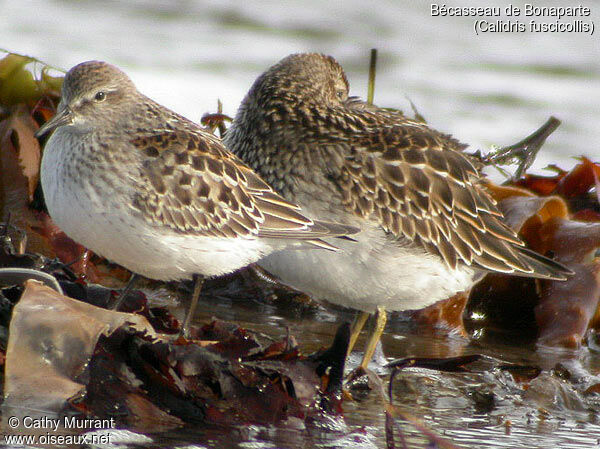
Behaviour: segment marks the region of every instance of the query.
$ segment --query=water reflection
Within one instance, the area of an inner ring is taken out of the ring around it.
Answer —
[[[582,394],[588,386],[598,383],[597,357],[590,357],[586,351],[538,351],[533,344],[517,346],[492,340],[473,341],[459,336],[435,335],[417,328],[408,321],[396,318],[391,320],[382,341],[388,359],[408,357],[451,357],[470,354],[483,354],[484,359],[472,365],[472,373],[445,373],[424,369],[408,369],[398,375],[393,386],[394,402],[411,415],[422,419],[427,426],[455,443],[470,447],[492,448],[501,447],[557,447],[577,441],[592,441],[591,434],[600,430],[595,417],[599,401]],[[359,395],[359,401],[345,401],[343,418],[326,417],[323,422],[311,423],[305,428],[254,428],[255,432],[237,433],[236,441],[245,443],[231,447],[316,447],[339,448],[348,447],[365,448],[385,446],[385,416],[381,398],[375,390],[366,395]],[[352,319],[352,311],[329,308],[322,313],[318,310],[297,314],[285,306],[269,305],[238,299],[226,302],[204,297],[205,305],[197,320],[210,320],[213,316],[234,321],[253,330],[279,338],[284,337],[289,330],[301,344],[302,352],[307,353],[331,343],[339,321]],[[507,363],[539,367],[542,373],[524,384],[516,377],[498,367]],[[427,440],[418,429],[405,422],[396,421],[411,447],[425,447]],[[560,367],[572,377],[565,379]]]

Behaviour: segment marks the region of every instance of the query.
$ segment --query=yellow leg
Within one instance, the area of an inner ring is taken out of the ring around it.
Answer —
[[[382,306],[378,306],[375,314],[374,315],[374,322],[365,347],[365,351],[360,366],[363,370],[366,370],[368,365],[372,358],[378,342],[379,341],[384,330],[387,319],[385,308]]]
[[[362,312],[358,312],[351,326],[351,330],[349,344],[347,354],[348,357],[353,349],[360,333],[364,326],[370,314],[368,312],[364,312],[360,311]]]

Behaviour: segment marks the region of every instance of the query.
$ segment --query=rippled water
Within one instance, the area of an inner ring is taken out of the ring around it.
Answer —
[[[380,52],[375,99],[379,104],[409,110],[407,95],[432,125],[478,148],[511,144],[533,131],[551,114],[563,119],[563,125],[548,142],[536,165],[540,167],[555,161],[571,166],[567,158],[574,155],[596,155],[600,132],[597,122],[600,115],[600,46],[597,34],[567,33],[503,33],[474,35],[473,18],[431,17],[429,1],[332,1],[310,0],[294,2],[266,1],[257,2],[170,0],[102,1],[40,1],[3,1],[0,22],[0,45],[11,50],[36,56],[58,67],[67,68],[85,59],[104,59],[124,67],[146,94],[197,121],[206,110],[215,110],[217,97],[223,99],[225,112],[232,114],[252,82],[261,72],[287,54],[300,51],[319,51],[334,55],[348,71],[352,93],[365,96],[369,48],[377,47]],[[600,25],[600,5],[596,2],[581,2],[592,8],[588,20]],[[484,5],[505,7],[509,1],[477,1],[477,6]],[[543,6],[567,6],[561,1],[544,0]],[[454,2],[456,6],[473,6],[468,2]]]
[[[225,113],[233,114],[252,81],[266,68],[291,52],[318,51],[334,55],[347,70],[352,94],[366,96],[369,49],[376,47],[380,50],[375,99],[377,104],[409,110],[408,97],[433,126],[479,148],[512,144],[534,130],[553,114],[564,122],[547,143],[534,166],[538,169],[553,161],[567,168],[574,163],[569,157],[583,154],[597,158],[600,139],[600,46],[597,34],[514,34],[506,33],[474,35],[472,18],[430,17],[430,2],[422,1],[268,1],[257,2],[170,0],[104,1],[52,1],[6,0],[0,3],[0,47],[34,56],[63,69],[87,59],[103,59],[125,68],[144,93],[196,121],[206,112],[215,110],[218,97],[223,100]],[[518,395],[499,373],[454,378],[424,371],[400,376],[396,390],[398,403],[406,403],[412,414],[422,417],[430,428],[467,447],[573,447],[597,447],[600,435],[595,408],[579,410],[572,392],[562,394],[569,403],[560,403],[559,385],[547,393],[547,402],[537,407]],[[275,447],[383,447],[383,416],[378,398],[371,394],[364,402],[345,403],[345,420],[302,431],[256,428],[238,429],[231,434],[212,429],[188,429],[160,437],[166,446],[197,442],[202,447],[270,448]],[[339,315],[349,319],[349,314],[325,311],[315,316],[295,318],[267,308],[257,316],[255,306],[246,308],[216,301],[207,303],[207,317],[215,315],[270,334],[283,335],[288,324],[307,352],[331,341]],[[394,357],[409,355],[446,356],[468,353],[485,353],[503,360],[554,366],[556,360],[525,348],[471,343],[459,338],[418,336],[401,323],[383,338],[387,355]],[[492,410],[479,410],[467,393],[479,387],[494,390],[499,401]],[[597,357],[589,353],[562,355],[568,361],[581,363],[584,373],[598,372]],[[600,3],[586,2],[593,14],[587,19],[600,26]],[[508,2],[477,1],[476,5],[507,6]],[[567,6],[564,1],[544,0],[543,6]],[[420,441],[415,430],[405,424],[410,439]],[[457,2],[452,5],[473,6],[467,2]]]

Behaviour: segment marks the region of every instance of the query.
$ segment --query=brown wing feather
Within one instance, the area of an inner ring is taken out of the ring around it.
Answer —
[[[502,217],[493,200],[477,181],[479,175],[467,156],[460,151],[462,147],[446,136],[432,131],[424,125],[408,120],[401,124],[380,127],[376,133],[357,134],[341,172],[340,184],[346,206],[361,216],[374,215],[384,229],[397,237],[406,238],[421,244],[427,249],[440,255],[450,267],[455,268],[459,262],[489,270],[504,272],[518,272],[524,275],[547,277],[547,273],[536,273],[530,259],[523,254],[523,243],[514,231],[501,221]]]
[[[228,237],[253,236],[275,238],[289,238],[310,240],[312,244],[330,249],[335,248],[315,238],[320,237],[347,234],[357,230],[350,227],[314,222],[300,213],[298,206],[284,199],[239,159],[225,149],[216,137],[200,131],[166,131],[131,140],[135,149],[143,154],[142,184],[139,188],[133,203],[149,222],[167,227],[176,231],[203,236]]]

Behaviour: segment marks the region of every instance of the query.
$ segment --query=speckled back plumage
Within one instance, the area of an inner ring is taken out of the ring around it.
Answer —
[[[124,108],[112,108],[103,119],[116,122],[115,133],[132,136],[118,145],[104,147],[104,157],[127,151],[130,160],[141,162],[139,173],[134,180],[137,184],[132,204],[151,226],[163,226],[187,235],[226,237],[238,237],[295,238],[306,239],[343,233],[342,228],[316,223],[299,213],[300,208],[277,194],[237,157],[225,149],[219,139],[184,117],[160,105],[138,92],[128,76],[116,67],[101,61],[90,61],[78,65],[69,71],[63,91],[63,102],[71,102],[73,95],[102,89],[114,104],[124,104]],[[109,135],[113,132],[108,126],[102,130]],[[331,247],[323,242],[315,242],[318,246]],[[92,100],[81,98],[83,105]]]
[[[380,225],[388,234],[413,243],[442,258],[451,270],[462,264],[482,269],[543,278],[564,279],[568,270],[553,261],[526,249],[517,234],[503,223],[500,211],[480,183],[480,176],[458,141],[400,113],[368,105],[354,97],[348,97],[348,82],[340,65],[331,57],[318,54],[296,54],[285,58],[258,78],[245,98],[225,139],[225,144],[261,174],[266,181],[294,202],[301,185],[321,185],[335,196],[329,201],[339,201],[348,212]]]
[[[298,212],[300,208],[279,196],[251,170],[225,149],[217,138],[211,135],[191,132],[170,131],[136,138],[131,141],[132,146],[144,154],[143,173],[137,193],[132,204],[151,224],[167,226],[182,233],[232,238],[241,236],[278,237],[302,237],[302,232],[314,223]]]
[[[242,161],[226,150],[219,139],[198,125],[141,94],[127,76],[115,66],[100,61],[89,61],[73,67],[66,75],[57,114],[38,131],[38,136],[55,129],[46,144],[42,161],[41,180],[49,212],[56,224],[71,237],[95,252],[150,278],[167,280],[188,278],[195,274],[214,276],[230,272],[255,261],[266,255],[285,247],[317,247],[335,250],[335,246],[319,238],[344,235],[355,231],[352,227],[314,221],[302,214],[299,207],[280,196]]]

